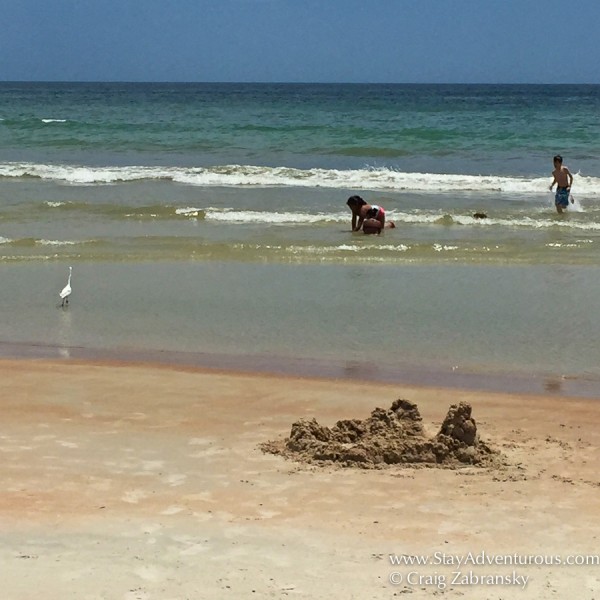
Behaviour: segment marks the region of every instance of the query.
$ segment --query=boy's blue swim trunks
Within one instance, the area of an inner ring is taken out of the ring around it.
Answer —
[[[565,208],[568,207],[569,202],[569,198],[570,192],[566,187],[557,187],[555,198],[555,205]]]

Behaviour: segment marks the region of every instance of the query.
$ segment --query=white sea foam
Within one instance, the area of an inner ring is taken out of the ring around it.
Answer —
[[[385,250],[385,251],[398,252],[405,252],[410,248],[404,244],[370,244],[358,245],[342,244],[332,248],[329,250],[336,251],[363,252],[369,252]]]
[[[582,230],[585,231],[600,231],[600,223],[596,222],[576,221],[566,219],[564,220],[553,220],[547,219],[537,220],[526,218],[521,219],[509,220],[504,221],[507,226],[520,226],[537,229],[552,228],[558,227],[558,228]]]
[[[41,239],[36,241],[36,243],[41,245],[44,246],[66,246],[75,245],[79,242],[72,241],[52,240]]]
[[[206,209],[206,220],[246,223],[294,224],[305,223],[318,223],[336,221],[342,220],[330,214],[317,213],[313,214],[308,213],[272,212],[244,211],[228,210]]]
[[[463,225],[485,227],[497,226],[513,228],[518,227],[533,229],[559,228],[584,230],[591,231],[600,230],[600,223],[591,221],[583,221],[567,219],[536,218],[527,216],[519,218],[496,218],[476,219],[469,215],[452,215],[428,212],[408,213],[397,211],[387,211],[388,217],[397,223],[433,225]]]
[[[459,248],[458,246],[450,245],[443,245],[438,243],[434,243],[436,244],[433,244],[433,249],[437,252],[458,250]]]
[[[175,214],[185,216],[196,217],[203,213],[204,209],[197,208],[193,207],[187,207],[183,208],[179,208],[175,210]]]
[[[405,252],[410,248],[404,244],[340,244],[331,246],[300,246],[292,245],[287,248],[288,251],[297,254],[315,254],[322,255],[333,254],[341,252],[371,255],[375,252],[381,251],[394,252]]]
[[[62,123],[66,122],[66,119],[59,119],[45,118],[40,120],[44,123]]]
[[[350,170],[322,169],[310,169],[306,170],[283,167],[267,167],[243,165],[231,165],[202,168],[128,166],[122,167],[97,167],[26,163],[0,163],[0,177],[24,177],[29,176],[80,184],[103,184],[151,179],[163,179],[194,186],[307,187],[342,189],[387,190],[440,193],[449,192],[499,192],[526,196],[547,193],[549,177],[534,178],[481,175],[418,173],[403,172],[387,168]],[[576,180],[577,197],[596,196],[600,187],[600,178],[577,175]]]
[[[569,211],[574,212],[585,212],[579,201],[576,198],[572,197],[571,198],[573,202],[569,206]]]
[[[476,219],[469,215],[450,215],[437,212],[427,212],[423,211],[411,213],[393,210],[387,210],[388,219],[395,222],[398,227],[404,224],[444,227],[457,226],[498,227],[537,229],[560,228],[590,231],[600,230],[600,223],[591,221],[580,221],[568,219],[536,218],[527,216],[519,218],[496,218]],[[206,209],[192,209],[199,212],[204,210],[206,219],[221,222],[249,224],[256,223],[261,224],[284,225],[291,224],[348,223],[348,212],[311,213],[244,211],[228,209],[205,208]],[[191,209],[182,209],[182,214],[187,215]]]

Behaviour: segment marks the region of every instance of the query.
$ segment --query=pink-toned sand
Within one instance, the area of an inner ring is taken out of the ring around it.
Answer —
[[[600,564],[557,565],[573,556],[600,555],[600,402],[595,400],[492,393],[341,381],[263,376],[146,365],[0,359],[2,383],[0,433],[0,557],[2,568],[0,596],[3,600],[130,600],[237,599],[244,598],[376,599],[441,597],[467,599],[547,598],[600,599]],[[397,397],[417,403],[427,432],[435,435],[451,403],[470,402],[482,440],[505,455],[509,466],[446,469],[397,466],[367,470],[306,465],[261,452],[260,443],[287,437],[294,420],[313,417],[328,427],[341,419],[365,419],[375,407],[388,408]],[[422,566],[391,565],[390,555],[424,556],[432,562]],[[456,565],[469,557],[505,562],[531,560],[555,564],[518,564]],[[517,584],[474,583],[473,577],[516,577]]]

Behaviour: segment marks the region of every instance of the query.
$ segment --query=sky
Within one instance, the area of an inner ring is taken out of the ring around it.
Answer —
[[[347,82],[390,83],[600,83],[600,0],[295,0],[0,0],[3,23],[0,39],[0,81],[169,81],[214,82]]]

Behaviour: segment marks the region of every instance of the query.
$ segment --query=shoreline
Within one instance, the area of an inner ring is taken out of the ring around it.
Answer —
[[[528,376],[507,372],[478,372],[461,369],[435,369],[407,364],[393,365],[366,363],[347,361],[299,358],[263,355],[231,354],[133,348],[96,348],[80,346],[64,346],[0,341],[0,359],[58,359],[66,361],[91,362],[98,364],[156,366],[235,373],[314,378],[381,383],[480,391],[527,394],[531,395],[546,394],[559,397],[600,398],[600,379],[535,373]]]
[[[501,585],[450,584],[456,567],[448,562],[417,567],[392,565],[389,556],[463,557],[473,554],[535,556],[597,556],[600,527],[596,506],[599,483],[596,466],[600,457],[600,407],[593,399],[476,391],[351,380],[335,380],[202,370],[168,365],[37,358],[0,359],[0,372],[6,391],[2,398],[0,522],[3,526],[0,555],[5,566],[4,595],[7,600],[26,600],[34,589],[43,589],[46,600],[74,597],[96,600],[173,600],[187,597],[328,598],[366,598],[384,600],[406,592],[423,599],[437,593],[464,600],[574,597],[591,600],[600,588],[600,563],[577,566],[555,564],[477,565],[462,569],[477,575],[508,576],[513,570],[528,583]],[[291,424],[302,417],[330,426],[340,419],[365,418],[376,407],[389,407],[399,396],[417,403],[426,431],[435,434],[451,403],[470,402],[481,438],[507,456],[506,467],[420,468],[399,465],[372,470],[306,465],[261,452],[260,443],[289,436]],[[423,580],[403,579],[416,572]]]

